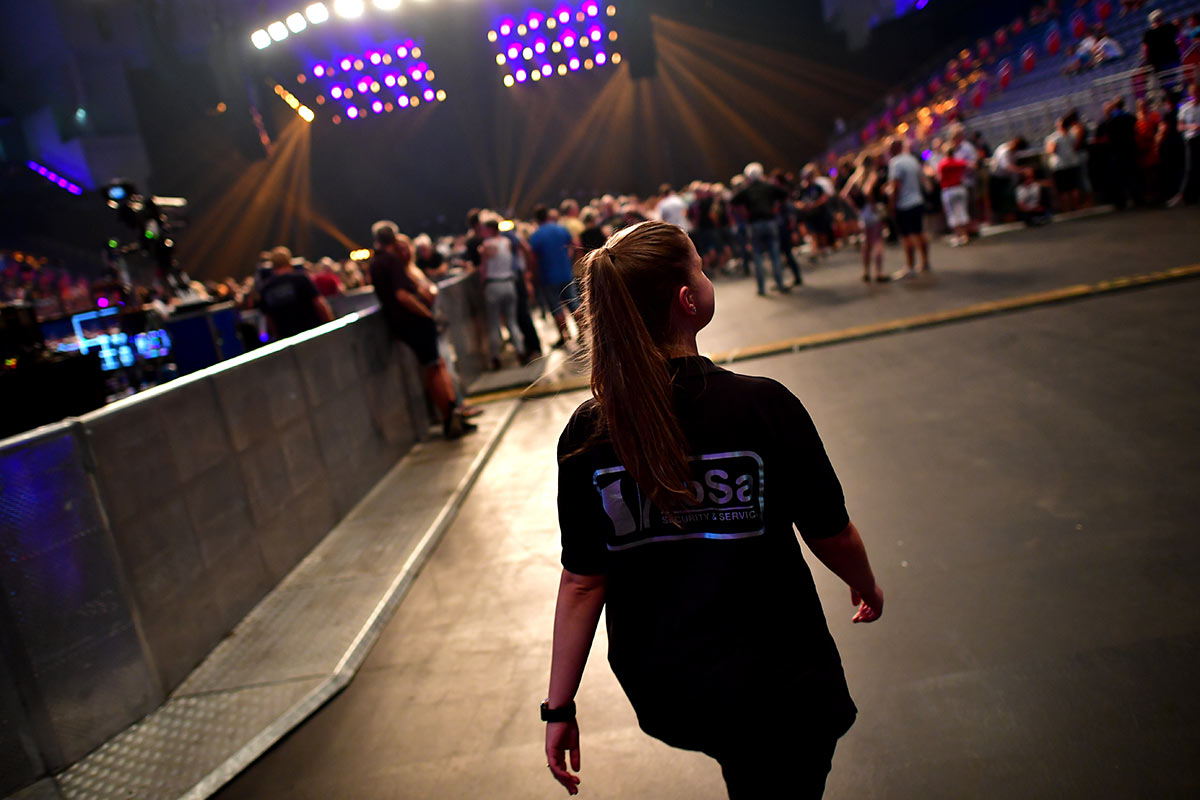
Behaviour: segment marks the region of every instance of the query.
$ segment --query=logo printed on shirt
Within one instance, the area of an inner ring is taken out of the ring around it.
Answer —
[[[695,539],[726,540],[747,538],[762,535],[765,531],[764,478],[763,461],[757,453],[750,451],[698,455],[689,459],[693,476],[689,484],[695,503],[676,513],[677,526],[667,521],[660,510],[645,496],[623,466],[598,470],[593,474],[593,484],[600,495],[604,509],[613,525],[613,533],[606,545],[609,551],[619,551],[655,542]]]

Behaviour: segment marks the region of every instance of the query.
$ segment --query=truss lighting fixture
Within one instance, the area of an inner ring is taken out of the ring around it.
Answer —
[[[277,20],[264,27],[254,31],[250,36],[252,44],[258,49],[265,49],[275,42],[282,42],[290,35],[300,34],[312,26],[323,24],[331,18],[331,14],[346,20],[355,20],[361,18],[367,10],[367,4],[362,0],[330,0],[330,2],[317,2],[308,4],[302,11],[297,11],[288,15],[282,20]],[[374,0],[371,4],[374,8],[382,12],[393,12],[400,8],[402,0]]]
[[[338,120],[355,121],[372,116],[444,101],[447,93],[435,84],[435,70],[423,57],[421,42],[409,38],[380,44],[360,53],[335,53],[332,58],[309,63],[304,72],[296,76],[296,83],[311,95],[305,99],[309,107],[322,107],[322,114]]]
[[[574,3],[562,2],[548,10],[534,10],[518,16],[505,16],[497,20],[486,36],[496,51],[495,60],[498,66],[504,68],[502,80],[506,87],[578,71],[619,64],[621,60],[619,53],[613,51],[620,36],[610,21],[617,14],[615,5],[603,5],[597,0],[578,0]]]
[[[329,13],[327,8],[324,3],[319,2],[309,5],[305,10],[305,14],[309,22],[315,25],[326,22],[329,18]]]
[[[275,93],[304,120],[310,123],[315,119],[315,114],[308,106],[304,104],[294,95],[281,85],[276,84],[274,88]]]
[[[32,161],[27,161],[26,164],[28,168],[37,173],[50,182],[76,196],[81,195],[83,191],[81,187],[56,173],[44,166]]]

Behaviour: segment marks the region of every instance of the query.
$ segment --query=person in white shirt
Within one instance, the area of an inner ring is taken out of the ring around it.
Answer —
[[[1056,130],[1045,139],[1045,148],[1047,164],[1051,172],[1062,211],[1075,211],[1080,205],[1080,160],[1076,151],[1073,140],[1067,129],[1067,121],[1065,117],[1058,121]]]
[[[1065,74],[1070,75],[1076,74],[1087,68],[1093,66],[1095,54],[1095,48],[1099,38],[1094,30],[1080,40],[1067,64],[1063,70]]]
[[[1094,64],[1099,65],[1108,62],[1121,59],[1125,56],[1125,51],[1117,41],[1113,39],[1105,32],[1098,40],[1095,45],[1093,51],[1093,56]]]
[[[1045,224],[1049,221],[1049,216],[1046,211],[1042,198],[1043,194],[1043,186],[1035,180],[1033,169],[1025,169],[1022,182],[1016,189],[1015,194],[1019,218],[1030,226]]]
[[[670,224],[678,226],[686,231],[691,230],[687,216],[688,205],[681,196],[677,193],[667,184],[663,184],[660,188],[659,192],[662,197],[656,207],[656,214],[662,220]]]
[[[1168,205],[1174,207],[1184,202],[1195,203],[1200,197],[1200,81],[1194,81],[1189,85],[1190,95],[1178,108],[1178,129],[1184,140],[1185,168],[1178,192],[1168,201]]]
[[[1013,192],[1021,177],[1022,172],[1017,161],[1018,154],[1029,147],[1028,142],[1022,137],[1018,137],[1001,143],[994,151],[990,163],[991,178],[989,187],[992,207],[998,221],[1003,221],[1013,213]]]
[[[508,330],[511,343],[519,357],[525,352],[523,336],[517,323],[517,292],[515,283],[519,277],[516,266],[516,255],[509,240],[499,232],[499,220],[491,219],[486,224],[487,236],[480,247],[482,259],[480,273],[484,286],[484,299],[493,369],[500,369],[502,348],[501,325],[502,319]]]
[[[915,251],[919,249],[921,254],[921,272],[930,271],[928,245],[928,240],[924,231],[924,196],[922,188],[922,169],[918,160],[909,150],[908,144],[904,139],[894,138],[889,143],[890,159],[888,163],[888,190],[891,215],[896,223],[897,231],[901,238],[906,258],[906,269],[896,274],[897,279],[909,278],[916,274],[914,262]]]

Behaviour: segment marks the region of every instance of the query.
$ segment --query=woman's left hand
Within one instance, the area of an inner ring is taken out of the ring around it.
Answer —
[[[546,732],[546,748],[547,764],[555,779],[566,788],[569,794],[574,795],[578,793],[579,778],[567,770],[566,753],[570,753],[570,769],[576,772],[580,771],[579,730],[577,720],[567,722],[547,723]]]

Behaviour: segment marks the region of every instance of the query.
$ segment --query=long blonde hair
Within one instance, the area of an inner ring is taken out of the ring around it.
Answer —
[[[664,349],[670,337],[670,307],[676,291],[688,282],[691,247],[686,234],[679,227],[659,221],[647,221],[619,231],[602,247],[590,252],[582,260],[583,315],[591,366],[591,388],[601,413],[601,434],[610,441],[619,460],[654,503],[668,515],[690,503],[687,443],[674,410],[672,381]]]

